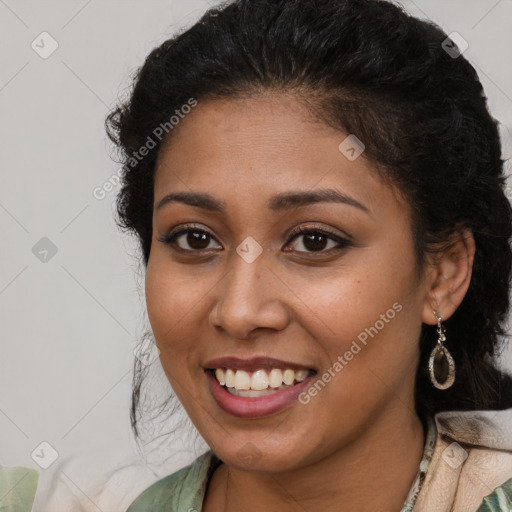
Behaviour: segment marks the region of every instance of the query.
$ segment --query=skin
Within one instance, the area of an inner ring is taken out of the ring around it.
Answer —
[[[161,149],[156,172],[152,246],[146,274],[146,294],[148,313],[166,375],[195,426],[223,463],[212,476],[202,511],[353,510],[395,511],[400,509],[417,474],[426,435],[414,407],[414,381],[419,359],[418,343],[422,322],[436,324],[433,309],[446,320],[456,310],[469,286],[474,250],[472,233],[457,234],[450,248],[418,272],[412,237],[410,206],[395,189],[381,180],[364,154],[351,162],[337,148],[347,135],[314,120],[304,105],[290,95],[269,94],[243,99],[203,100],[174,130],[172,139]],[[397,302],[402,308],[306,406],[296,402],[276,414],[256,419],[236,418],[221,410],[208,389],[203,365],[210,359],[226,356],[245,358],[268,356],[306,366],[323,375],[361,333]],[[368,211],[346,204],[322,201],[275,212],[266,204],[275,194],[332,188],[359,201]],[[157,207],[162,198],[174,192],[207,193],[225,205],[225,214],[176,201]],[[325,230],[351,241],[348,246],[336,251],[337,242],[326,238],[325,249],[313,250],[302,235],[289,237],[290,229],[300,226]],[[186,233],[171,245],[160,240],[174,228],[185,223],[211,234],[203,249],[188,244]],[[250,235],[264,250],[254,262],[246,263],[235,250]]]

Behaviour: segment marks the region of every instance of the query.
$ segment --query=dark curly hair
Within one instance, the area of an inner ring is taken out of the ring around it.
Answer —
[[[488,112],[486,98],[475,70],[463,56],[446,50],[447,35],[436,25],[410,16],[392,2],[375,0],[235,0],[208,11],[197,23],[152,51],[136,74],[130,98],[107,116],[107,134],[120,150],[122,162],[122,186],[117,203],[120,226],[135,233],[140,242],[145,265],[149,259],[152,232],[153,176],[161,140],[141,160],[133,158],[155,133],[155,128],[169,121],[192,97],[197,101],[269,92],[295,94],[322,122],[356,136],[366,144],[365,156],[373,163],[377,172],[402,192],[412,206],[415,246],[420,270],[427,254],[444,248],[453,234],[469,227],[477,245],[469,291],[455,313],[446,323],[447,345],[458,367],[455,384],[445,392],[434,388],[428,378],[427,361],[436,336],[435,326],[423,325],[420,346],[421,357],[416,382],[416,408],[420,418],[445,410],[505,409],[512,406],[512,378],[496,368],[493,356],[499,355],[508,310],[512,255],[510,244],[512,225],[511,206],[504,192],[505,181],[497,123]],[[137,433],[142,366],[136,364],[132,408],[132,423]],[[173,136],[170,128],[162,141]]]

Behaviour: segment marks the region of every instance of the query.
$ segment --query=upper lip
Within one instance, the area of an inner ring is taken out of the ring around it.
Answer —
[[[204,369],[210,369],[225,368],[249,371],[256,371],[260,369],[270,368],[289,369],[298,370],[302,369],[307,370],[313,369],[311,367],[291,362],[276,359],[262,356],[247,359],[243,359],[235,357],[222,357],[207,361],[204,365]]]

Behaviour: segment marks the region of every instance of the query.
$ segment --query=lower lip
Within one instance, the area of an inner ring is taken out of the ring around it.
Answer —
[[[314,375],[310,376],[303,381],[291,387],[275,393],[260,397],[242,397],[233,395],[227,391],[225,387],[221,386],[211,371],[206,371],[209,387],[212,394],[218,405],[226,412],[234,416],[244,418],[258,418],[274,414],[283,410],[296,401],[301,392],[308,386]]]

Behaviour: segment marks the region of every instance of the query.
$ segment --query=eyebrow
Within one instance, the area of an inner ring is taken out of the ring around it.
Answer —
[[[276,212],[322,202],[339,203],[355,207],[371,215],[370,210],[363,204],[352,197],[333,189],[322,189],[313,191],[302,191],[281,193],[274,196],[269,200],[268,205],[269,209]],[[210,195],[205,193],[183,192],[169,193],[161,199],[156,206],[156,211],[168,204],[174,202],[180,202],[188,205],[202,208],[214,212],[225,214],[227,210],[223,202],[217,200]]]
[[[269,200],[269,208],[274,211],[280,211],[288,209],[322,202],[339,203],[355,207],[371,215],[370,210],[360,202],[350,196],[333,189],[321,189],[319,190],[303,192],[302,191],[296,192],[278,194]]]

